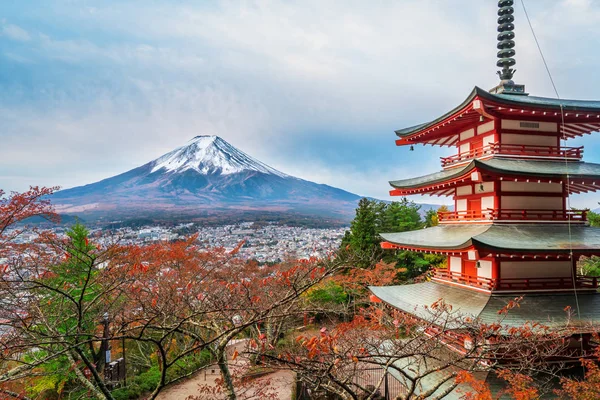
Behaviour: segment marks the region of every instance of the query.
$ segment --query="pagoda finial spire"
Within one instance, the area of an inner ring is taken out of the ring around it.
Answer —
[[[515,58],[511,58],[515,55],[515,50],[513,49],[515,45],[514,39],[515,35],[513,31],[514,29],[514,15],[513,0],[499,0],[498,3],[499,10],[498,11],[498,43],[497,47],[499,50],[496,56],[500,59],[497,62],[497,66],[502,68],[502,70],[497,72],[501,80],[511,80],[516,70],[509,68],[516,64]]]

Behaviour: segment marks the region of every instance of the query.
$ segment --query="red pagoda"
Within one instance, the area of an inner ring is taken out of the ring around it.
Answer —
[[[572,323],[580,326],[600,321],[600,298],[597,279],[578,274],[577,263],[581,256],[600,255],[600,228],[590,227],[586,220],[586,210],[572,210],[568,203],[569,195],[600,190],[600,165],[582,162],[583,147],[564,147],[561,142],[600,130],[600,101],[567,100],[530,96],[525,91],[525,87],[512,82],[515,50],[512,0],[499,0],[498,50],[501,84],[489,91],[475,87],[463,102],[447,113],[429,122],[396,131],[398,146],[433,145],[456,147],[455,154],[441,159],[442,170],[433,174],[390,182],[392,196],[423,194],[452,197],[455,210],[439,214],[439,225],[415,231],[383,234],[383,248],[447,255],[447,268],[434,270],[430,281],[407,285],[369,288],[386,305],[423,318],[422,309],[441,299],[460,312],[478,317],[484,324],[498,320],[498,311],[517,296],[524,295],[519,308],[512,309],[503,323],[520,327],[527,321],[538,321],[552,327],[565,322],[565,306],[577,311]],[[591,335],[583,335],[584,348],[588,348]]]

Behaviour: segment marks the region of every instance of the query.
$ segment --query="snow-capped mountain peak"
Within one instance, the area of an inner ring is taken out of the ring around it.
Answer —
[[[152,173],[162,170],[166,172],[182,172],[188,170],[193,170],[204,175],[228,175],[246,171],[254,171],[284,177],[289,176],[257,160],[236,148],[216,135],[195,136],[187,145],[175,149],[152,162]]]

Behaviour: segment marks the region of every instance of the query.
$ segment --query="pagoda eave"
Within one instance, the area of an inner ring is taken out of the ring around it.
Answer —
[[[458,106],[436,120],[396,131],[397,136],[396,145],[401,146],[419,144],[427,144],[445,146],[455,145],[459,140],[458,132],[471,126],[478,121],[482,122],[503,119],[512,119],[536,121],[541,118],[547,122],[553,122],[559,127],[562,138],[571,138],[600,131],[600,101],[563,100],[522,95],[508,94],[496,94],[490,93],[476,86],[468,97]]]
[[[464,166],[445,170],[424,176],[388,182],[394,188],[390,192],[390,196],[402,196],[420,194],[432,194],[440,196],[446,196],[453,195],[456,187],[464,184],[479,183],[485,181],[502,180],[530,183],[561,183],[565,182],[569,193],[580,193],[600,190],[600,164],[579,162],[559,163],[550,161],[528,160],[521,160],[506,158],[494,158],[486,160],[480,160],[476,159]]]
[[[395,233],[384,233],[380,235],[383,239],[382,248],[414,251],[427,253],[448,254],[452,253],[461,254],[475,251],[480,254],[473,254],[473,258],[485,256],[534,258],[555,257],[564,259],[571,253],[579,255],[600,255],[600,229],[579,224],[570,226],[566,224],[558,224],[498,224],[440,225],[415,231]]]
[[[416,252],[433,254],[450,255],[457,255],[467,253],[471,250],[474,250],[474,247],[469,243],[464,247],[451,248],[435,247],[423,247],[398,244],[390,242],[385,241],[380,243],[381,249],[389,250],[393,250],[412,251]]]
[[[538,322],[551,328],[565,327],[568,322],[573,329],[579,332],[595,332],[589,328],[600,319],[600,295],[593,293],[580,293],[576,299],[573,291],[562,293],[539,295],[529,293],[521,299],[520,306],[513,309],[506,315],[498,314],[499,310],[503,309],[510,300],[514,300],[516,294],[495,294],[475,291],[431,281],[406,285],[381,287],[373,286],[369,287],[370,291],[384,303],[394,308],[426,321],[433,322],[438,318],[429,306],[443,298],[445,303],[451,306],[453,311],[462,315],[478,318],[484,324],[502,323],[503,329],[508,329],[513,326],[522,326],[527,323]],[[580,315],[568,319],[566,308],[576,309],[579,302]],[[450,330],[461,326],[448,326]]]
[[[571,251],[570,249],[544,250],[515,250],[483,245],[475,241],[469,242],[466,247],[449,248],[437,247],[426,247],[412,246],[383,241],[380,248],[387,250],[391,250],[410,251],[427,254],[449,255],[450,256],[467,255],[471,252],[474,258],[480,258],[495,257],[501,260],[567,260],[571,258],[571,253],[575,256],[600,256],[600,250],[596,249],[579,249]]]

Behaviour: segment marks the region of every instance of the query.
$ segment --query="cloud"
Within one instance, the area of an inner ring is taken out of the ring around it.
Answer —
[[[459,3],[425,0],[363,2],[358,0],[246,1],[109,1],[93,4],[63,0],[51,2],[34,0],[28,5],[13,4],[0,23],[0,157],[5,161],[0,168],[0,187],[21,189],[28,183],[80,185],[130,169],[161,155],[198,134],[218,134],[246,152],[290,174],[370,196],[386,197],[388,180],[433,172],[439,169],[438,156],[452,151],[418,147],[414,153],[395,147],[393,130],[432,119],[458,105],[476,84],[485,88],[496,85],[496,3],[473,1]],[[588,98],[600,92],[599,36],[594,33],[600,21],[600,4],[590,0],[565,0],[549,3],[545,0],[528,0],[529,13],[563,97]],[[517,3],[517,81],[525,83],[530,94],[552,96],[552,90],[522,12]],[[591,151],[585,157],[592,161],[595,152]]]
[[[88,183],[92,180],[116,174],[143,164],[183,144],[194,136],[201,134],[217,134],[242,147],[252,147],[243,145],[247,137],[258,137],[259,132],[263,140],[268,140],[267,134],[268,126],[262,125],[265,112],[260,106],[217,87],[194,91],[137,81],[138,95],[145,98],[145,105],[139,106],[137,102],[113,101],[110,92],[96,91],[94,95],[96,99],[83,114],[80,109],[56,108],[48,110],[40,110],[30,107],[0,108],[0,117],[3,166],[0,170],[0,178],[11,175],[10,171],[28,172],[32,180],[43,177],[45,181],[57,177],[53,183],[67,186]],[[31,181],[22,183],[27,185],[36,183]]]
[[[28,32],[20,27],[16,25],[10,24],[3,24],[1,27],[1,35],[17,41],[29,41],[31,38]]]

